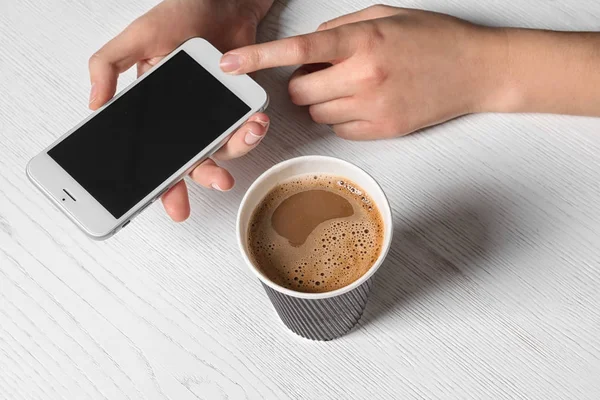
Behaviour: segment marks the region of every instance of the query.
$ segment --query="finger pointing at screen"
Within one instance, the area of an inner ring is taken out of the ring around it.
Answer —
[[[229,52],[221,58],[221,67],[224,72],[235,74],[244,74],[263,69],[281,66],[316,63],[321,62],[330,62],[347,58],[351,56],[356,46],[356,42],[352,42],[350,36],[345,34],[347,29],[338,29],[315,32],[311,34],[298,36],[261,44],[249,46]]]

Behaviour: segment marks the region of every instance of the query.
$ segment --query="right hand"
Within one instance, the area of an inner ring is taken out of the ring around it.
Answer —
[[[484,28],[447,15],[425,11],[383,6],[373,6],[359,12],[343,16],[321,25],[317,32],[237,49],[225,54],[221,62],[222,69],[227,72],[237,74],[284,65],[311,64],[300,68],[291,78],[289,88],[291,99],[297,105],[307,106],[314,121],[331,125],[336,134],[344,138],[358,140],[386,138],[402,135],[465,114],[485,109],[499,95],[497,88],[502,85],[504,69],[503,58],[507,46],[501,29]]]
[[[91,109],[96,110],[112,98],[116,90],[118,75],[137,64],[138,77],[143,74],[173,50],[188,39],[197,36],[205,38],[222,51],[254,43],[257,25],[270,7],[272,0],[165,0],[147,13],[136,20],[121,33],[105,45],[90,58],[89,67],[92,86],[89,105]],[[225,191],[233,188],[234,180],[230,173],[217,165],[213,159],[226,160],[240,157],[256,147],[267,131],[269,124],[269,117],[261,112],[250,118],[211,159],[207,160],[193,170],[189,176],[204,187]],[[182,180],[162,196],[163,205],[171,218],[176,221],[183,221],[189,216],[190,208],[186,182]]]

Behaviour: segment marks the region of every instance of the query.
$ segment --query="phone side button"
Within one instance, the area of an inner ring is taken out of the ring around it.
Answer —
[[[155,201],[153,200],[150,201],[139,210],[135,215],[135,216],[139,215]]]
[[[125,228],[129,223],[130,225],[131,220],[129,220],[125,222],[121,227],[121,229]]]
[[[168,187],[164,189],[152,200],[153,202],[160,198],[161,198],[162,195],[167,192],[170,188],[171,187]]]

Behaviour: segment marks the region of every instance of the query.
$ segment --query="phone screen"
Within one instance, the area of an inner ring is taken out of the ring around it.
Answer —
[[[123,215],[206,147],[252,109],[208,72],[190,56],[182,50],[123,95],[54,147],[48,151],[49,156],[54,160],[117,219]]]

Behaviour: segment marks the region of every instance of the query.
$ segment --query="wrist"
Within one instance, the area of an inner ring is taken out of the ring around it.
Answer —
[[[526,40],[523,34],[526,30],[515,28],[496,28],[493,30],[497,33],[496,54],[493,61],[496,66],[494,73],[492,89],[486,105],[486,112],[510,113],[521,112],[528,107],[527,92],[530,90],[527,85],[523,68],[524,64],[523,54],[524,50],[523,45]]]
[[[474,75],[480,77],[476,92],[476,112],[514,112],[521,100],[522,95],[519,91],[519,87],[515,83],[512,64],[514,62],[511,47],[511,34],[510,29],[502,28],[493,28],[483,27],[481,34],[476,35],[479,39],[478,51],[481,56],[481,62],[474,64],[474,68],[479,69]]]
[[[485,102],[483,111],[494,112],[518,112],[549,113],[600,116],[600,92],[596,91],[600,84],[600,33],[564,32],[511,28],[496,29],[498,36],[504,39],[499,41],[497,55],[492,60],[499,68],[495,69],[492,85]]]

